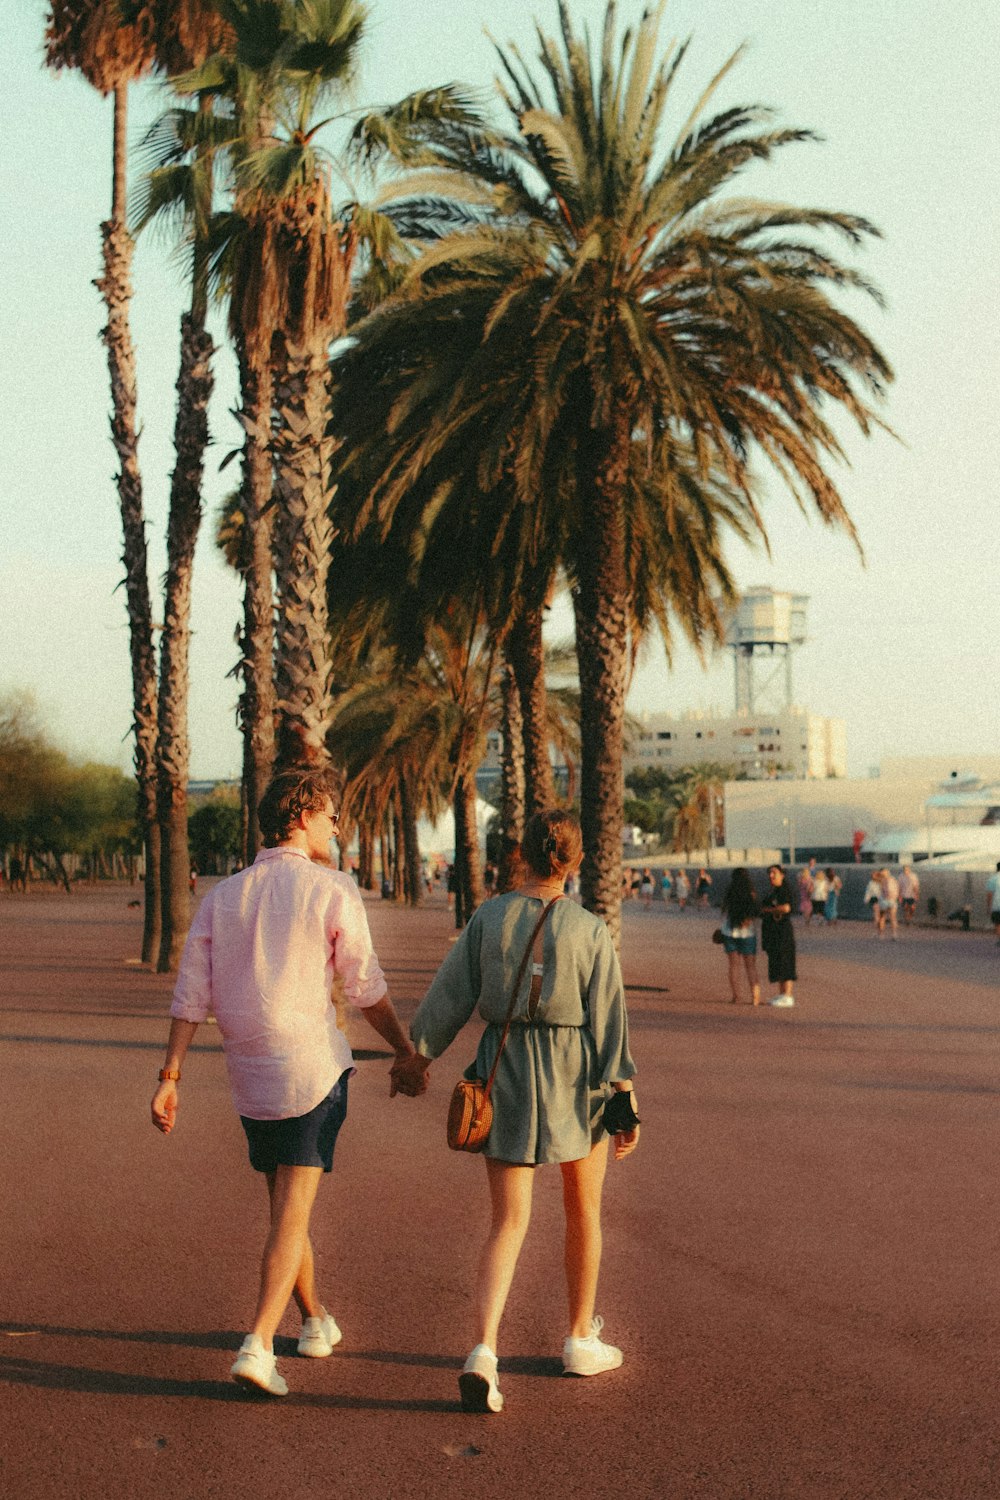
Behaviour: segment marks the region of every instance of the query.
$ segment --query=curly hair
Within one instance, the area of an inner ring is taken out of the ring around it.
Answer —
[[[263,795],[258,806],[258,818],[265,847],[272,848],[287,841],[295,824],[304,811],[321,811],[328,799],[336,804],[339,794],[339,779],[332,769],[300,766],[286,769],[274,775]]]

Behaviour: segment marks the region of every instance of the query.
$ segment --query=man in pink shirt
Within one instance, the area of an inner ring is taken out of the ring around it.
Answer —
[[[273,1336],[293,1294],[304,1320],[297,1351],[306,1357],[326,1357],[342,1335],[317,1294],[309,1222],[321,1175],[331,1170],[334,1144],[347,1109],[347,1082],[353,1070],[351,1048],[337,1024],[331,989],[337,976],[345,995],[396,1054],[390,1073],[390,1095],[423,1093],[427,1080],[389,999],[386,982],[373,951],[364,906],[354,881],[329,867],[329,844],[338,820],[328,773],[301,767],[276,775],[261,800],[259,815],[265,846],[251,867],[220,883],[204,897],[192,924],[178,974],[164,1068],[151,1105],[152,1123],[166,1135],[175,1126],[181,1068],[198,1025],[212,1013],[221,1033],[232,1096],[247,1135],[252,1167],[265,1174],[270,1202],[270,1228],[263,1254],[260,1289],[253,1325],[232,1368],[233,1379],[279,1397],[288,1386],[275,1367]]]

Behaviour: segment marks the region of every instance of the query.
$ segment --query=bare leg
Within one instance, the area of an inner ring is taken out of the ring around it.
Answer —
[[[273,1185],[268,1184],[271,1204],[271,1224],[262,1259],[259,1297],[251,1332],[259,1335],[266,1349],[272,1348],[274,1334],[300,1277],[308,1245],[309,1220],[322,1172],[320,1167],[278,1166]]]
[[[317,1295],[315,1284],[314,1253],[310,1238],[307,1234],[299,1270],[292,1294],[303,1319],[310,1317],[321,1317],[326,1310]],[[274,1205],[275,1173],[266,1173],[272,1221],[274,1217]]]
[[[729,980],[731,995],[731,1003],[737,1004],[739,1000],[739,985],[740,955],[731,951],[727,955]]]
[[[479,1260],[476,1295],[477,1341],[496,1353],[499,1324],[505,1307],[518,1257],[530,1222],[534,1168],[485,1158],[492,1209],[491,1226]]]
[[[743,955],[745,969],[751,992],[751,998],[754,1006],[758,1006],[760,1002],[760,986],[757,973],[755,954],[751,953]]]
[[[565,1256],[571,1338],[586,1338],[591,1336],[602,1248],[601,1199],[607,1162],[609,1137],[605,1134],[586,1158],[561,1164],[566,1225]]]

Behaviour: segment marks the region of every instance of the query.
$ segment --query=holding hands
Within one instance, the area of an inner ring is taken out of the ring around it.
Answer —
[[[390,1098],[398,1093],[410,1097],[416,1097],[426,1092],[428,1085],[427,1071],[430,1065],[429,1059],[411,1049],[406,1052],[397,1050],[395,1060],[390,1071]]]

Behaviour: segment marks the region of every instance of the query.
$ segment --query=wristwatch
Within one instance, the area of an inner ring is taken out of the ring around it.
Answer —
[[[158,1075],[159,1081],[179,1081],[181,1077],[180,1071],[175,1069],[167,1069],[165,1068],[160,1070]]]

